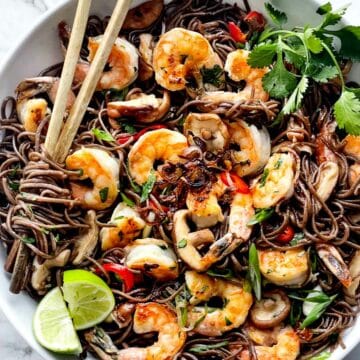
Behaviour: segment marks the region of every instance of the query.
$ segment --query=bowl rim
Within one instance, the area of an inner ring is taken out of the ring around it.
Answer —
[[[60,2],[52,6],[41,14],[37,18],[30,27],[28,31],[21,35],[17,39],[5,54],[2,60],[0,60],[0,78],[3,76],[6,69],[13,59],[28,40],[32,37],[35,32],[45,24],[48,19],[62,9],[67,7],[72,0],[59,0]],[[50,356],[55,356],[58,354],[54,354],[40,346],[36,341],[34,335],[32,339],[28,336],[28,331],[17,318],[11,304],[4,300],[4,299],[0,292],[0,308],[3,312],[5,317],[21,336],[30,347],[38,354],[46,359]],[[353,326],[345,331],[346,347],[342,348],[339,344],[335,349],[325,349],[324,351],[330,351],[331,353],[329,360],[337,360],[344,359],[356,346],[360,344],[360,335],[357,337],[352,334],[356,325],[359,326],[360,317],[360,313],[358,313]],[[324,0],[309,0],[319,5],[326,2]],[[344,0],[328,0],[332,3],[338,3],[343,4]],[[359,3],[353,1],[352,3],[347,1],[346,5],[356,5],[360,8]],[[341,20],[344,25],[349,23],[348,16]],[[65,360],[69,358],[66,355],[60,357]]]

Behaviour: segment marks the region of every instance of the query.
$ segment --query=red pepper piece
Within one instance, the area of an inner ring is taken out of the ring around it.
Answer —
[[[120,136],[117,140],[119,144],[123,144],[127,142],[130,138],[133,138],[134,141],[138,140],[139,138],[147,132],[153,130],[161,129],[167,127],[164,125],[162,125],[158,124],[160,125],[155,125],[149,126],[139,131],[138,133],[131,135]]]
[[[232,186],[237,190],[235,190],[237,193],[248,194],[250,193],[250,190],[248,186],[244,180],[234,173],[230,172],[224,172],[220,174],[220,178],[225,185],[228,186]]]
[[[291,225],[287,225],[283,231],[283,232],[278,235],[276,239],[278,241],[284,243],[289,243],[293,238],[295,234],[295,232]]]
[[[234,41],[240,43],[246,43],[246,34],[243,33],[239,26],[238,26],[233,22],[229,22],[228,25],[229,32]]]
[[[135,277],[134,273],[130,271],[127,267],[119,264],[113,263],[107,263],[102,265],[102,266],[105,271],[113,273],[117,275],[123,282],[125,287],[125,291],[128,292],[134,287],[135,281]]]
[[[262,31],[264,28],[266,24],[266,21],[263,15],[260,13],[256,11],[251,11],[246,15],[244,19],[249,25],[253,30]]]

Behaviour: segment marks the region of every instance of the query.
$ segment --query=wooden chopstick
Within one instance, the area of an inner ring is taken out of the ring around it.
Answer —
[[[98,83],[110,54],[112,47],[115,42],[128,11],[132,0],[118,0],[108,25],[101,43],[92,62],[88,73],[84,81],[68,118],[61,132],[55,152],[54,159],[60,162],[64,161],[70,149],[84,115]]]
[[[66,107],[68,95],[71,87],[83,40],[85,32],[90,9],[91,4],[91,0],[79,0],[78,3],[72,29],[70,40],[66,54],[60,81],[48,129],[45,142],[45,147],[48,153],[52,157],[54,157],[55,150],[63,123],[64,114]]]

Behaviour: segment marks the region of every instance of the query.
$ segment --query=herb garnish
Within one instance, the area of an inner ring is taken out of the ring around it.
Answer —
[[[24,236],[26,237],[22,237],[21,240],[23,242],[27,244],[34,244],[36,241],[36,239],[32,237],[30,237]]]
[[[223,73],[223,69],[218,65],[217,64],[212,68],[208,68],[204,67],[200,70],[203,77],[203,82],[206,83],[211,84],[218,87],[221,86],[222,82],[221,77]]]
[[[120,194],[123,202],[127,205],[131,207],[134,207],[135,205],[135,203],[128,197],[127,197],[125,193],[122,193]]]
[[[230,279],[234,277],[234,274],[232,270],[227,268],[223,269],[218,269],[211,269],[207,271],[207,274],[213,277],[217,277],[221,278]]]
[[[264,187],[268,176],[269,174],[269,169],[265,168],[262,175],[260,179],[260,187]]]
[[[104,141],[111,142],[115,141],[115,140],[111,134],[107,132],[97,128],[94,128],[91,130],[94,135],[97,139],[99,141]]]
[[[329,29],[328,27],[337,24],[345,13],[346,7],[334,12],[331,5],[327,3],[318,9],[317,13],[323,16],[322,22],[317,27],[297,27],[292,30],[284,30],[280,28],[287,20],[286,14],[276,9],[270,4],[265,5],[266,9],[277,28],[266,28],[259,38],[259,43],[252,51],[249,56],[248,62],[250,66],[257,68],[273,65],[271,69],[263,78],[264,89],[273,97],[279,99],[288,99],[281,112],[280,117],[295,111],[301,106],[303,97],[309,86],[309,80],[324,83],[337,76],[339,77],[341,84],[341,95],[334,105],[335,118],[340,129],[345,129],[349,134],[360,135],[360,123],[359,119],[360,107],[360,97],[357,90],[346,86],[337,57],[352,60],[360,60],[360,26],[345,26],[338,30]],[[341,47],[338,53],[333,48],[334,37],[341,41]],[[284,62],[291,64],[296,72],[289,71]]]
[[[140,202],[143,202],[148,199],[149,196],[155,184],[156,180],[156,175],[153,169],[152,168],[148,178],[148,179],[142,188],[142,192]]]
[[[182,249],[180,248],[185,248],[187,245],[187,240],[184,238],[180,240],[177,245],[177,248]]]
[[[251,244],[249,251],[249,264],[248,277],[251,284],[251,286],[254,291],[257,300],[261,300],[261,276],[260,272],[258,255],[257,250],[255,244]]]
[[[207,351],[220,348],[228,345],[229,343],[228,341],[225,341],[210,345],[206,345],[202,344],[193,346],[189,349],[190,352],[197,353],[207,352]]]
[[[255,210],[255,214],[250,220],[247,224],[249,226],[257,224],[262,222],[266,220],[272,216],[274,212],[274,209],[272,208],[265,208],[261,209],[257,209]]]
[[[107,187],[102,188],[99,192],[100,198],[103,203],[107,200],[108,196],[109,188]]]

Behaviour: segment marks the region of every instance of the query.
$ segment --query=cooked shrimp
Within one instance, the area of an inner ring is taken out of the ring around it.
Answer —
[[[275,250],[258,250],[260,272],[271,283],[281,286],[286,286],[299,287],[306,282],[310,273],[310,269],[308,253],[302,247],[295,249],[290,249],[285,251]]]
[[[145,239],[139,239],[134,241],[125,248],[127,254],[125,262],[130,269],[139,270],[152,277],[160,281],[168,281],[176,279],[179,275],[179,269],[176,255],[169,245],[163,240],[148,238]]]
[[[96,328],[89,331],[85,334],[85,339],[101,359],[132,360],[171,360],[178,353],[185,343],[186,337],[186,333],[179,327],[176,314],[166,305],[150,302],[151,303],[137,304],[134,316],[133,325],[134,332],[138,334],[144,334],[150,332],[158,332],[158,340],[152,345],[144,348],[134,347],[130,347],[120,350],[115,347],[110,337],[100,328]]]
[[[275,206],[280,201],[290,198],[294,192],[296,168],[296,162],[293,156],[287,153],[275,153],[270,158],[262,174],[254,183],[252,187],[253,200],[255,208],[267,208]]]
[[[179,255],[190,267],[198,271],[205,271],[216,262],[219,261],[232,252],[241,244],[249,239],[253,227],[247,225],[254,213],[251,196],[250,194],[235,194],[231,206],[229,217],[229,231],[221,238],[215,241],[214,234],[208,229],[191,232],[187,222],[188,218],[192,217],[192,212],[189,210],[180,210],[175,213],[174,218],[173,238]],[[205,245],[211,244],[207,252],[202,255],[198,249]]]
[[[224,220],[222,210],[218,202],[218,198],[224,193],[225,187],[221,181],[217,181],[216,183],[212,185],[211,189],[205,189],[199,192],[195,192],[189,191],[186,198],[186,204],[191,213],[192,221],[196,224],[198,228],[205,228],[210,227]]]
[[[355,159],[360,160],[360,136],[348,135],[347,135],[344,140],[345,140],[344,153],[348,155],[353,156]]]
[[[316,245],[316,249],[319,256],[329,270],[339,279],[343,286],[347,288],[352,284],[352,278],[348,267],[345,263],[342,257],[336,247],[332,245],[322,243]]]
[[[163,98],[156,98],[156,96],[152,94],[136,93],[127,100],[123,101],[119,101],[109,102],[107,105],[107,112],[109,116],[114,118],[125,117],[129,117],[134,119],[139,122],[150,123],[159,120],[164,117],[170,108],[170,97],[168,92],[164,90]]]
[[[191,145],[195,145],[194,137],[198,137],[205,142],[207,150],[215,153],[223,151],[227,145],[229,140],[229,133],[227,127],[218,115],[210,113],[201,114],[199,113],[189,113],[185,120],[184,125],[184,132],[187,137]]]
[[[144,220],[140,216],[138,212],[133,208],[122,202],[117,205],[113,212],[109,223],[116,226],[112,227],[106,227],[102,228],[100,235],[102,250],[107,250],[116,247],[123,247],[127,246],[130,242],[138,237],[146,224]]]
[[[155,45],[154,39],[153,35],[147,33],[143,33],[139,35],[139,42],[140,40],[139,49],[140,56],[139,61],[139,81],[146,81],[150,79],[154,75],[153,64],[152,66],[153,60],[153,53]]]
[[[124,29],[130,30],[137,29],[144,29],[148,27],[157,20],[158,20],[163,10],[164,6],[164,0],[150,0],[132,9],[130,9],[125,19],[124,23],[122,27]]]
[[[258,360],[295,360],[300,352],[300,339],[292,327],[288,326],[280,330],[274,330],[277,332],[276,337],[277,342],[276,345],[270,346],[262,346],[256,345],[255,347],[256,355]],[[250,360],[250,355],[248,350],[243,350],[238,357],[239,360]]]
[[[82,207],[91,209],[100,210],[105,209],[111,206],[117,198],[119,185],[119,162],[105,151],[91,148],[83,148],[66,157],[66,165],[68,169],[79,171],[79,176],[73,178],[73,180],[83,180],[90,179],[93,184],[93,188],[75,181],[70,182],[73,197],[81,202]]]
[[[254,125],[249,125],[242,120],[227,124],[230,135],[230,147],[238,147],[240,150],[231,150],[231,156],[235,172],[241,177],[256,174],[265,166],[270,156],[271,146],[269,133],[265,127],[259,129]]]
[[[175,163],[180,162],[179,156],[187,147],[187,140],[185,136],[178,132],[166,129],[160,129],[158,130],[150,131],[139,138],[130,151],[128,156],[129,162],[129,170],[131,175],[140,186],[145,183],[154,167],[155,161],[160,160],[159,161]]]
[[[199,33],[181,28],[175,28],[162,35],[154,50],[153,63],[155,74],[155,78],[158,84],[171,91],[177,91],[185,89],[187,82],[186,78],[190,75],[198,79],[202,76],[200,71],[203,67],[210,68],[217,64],[218,60],[208,40]]]
[[[43,93],[48,95],[51,102],[54,103],[59,85],[59,78],[53,77],[39,77],[35,78],[30,78],[23,81],[19,84],[16,90],[17,98],[16,108],[19,119],[23,124],[26,131],[32,132],[36,131],[40,123],[46,116],[51,114],[51,111],[49,107],[48,101],[43,98],[34,98],[35,96]],[[69,111],[75,100],[75,94],[70,90],[67,101],[66,110]]]
[[[226,332],[238,327],[242,325],[245,321],[253,301],[251,292],[246,292],[243,287],[242,283],[237,284],[224,280],[211,277],[207,275],[198,273],[194,271],[187,271],[185,274],[186,285],[191,295],[190,305],[187,310],[187,315],[188,324],[191,328],[198,322],[193,331],[200,334],[208,336],[219,336]],[[225,300],[224,306],[208,313],[206,307],[197,305],[202,302],[206,302],[211,298],[217,296]],[[203,318],[203,321],[198,320]]]
[[[267,68],[254,68],[250,67],[247,62],[250,51],[238,49],[228,54],[224,68],[230,78],[234,81],[238,82],[243,80],[246,81],[246,85],[244,89],[239,92],[247,99],[245,100],[254,99],[263,101],[267,101],[270,95],[263,89],[262,82],[262,77],[270,70]]]
[[[139,56],[136,47],[126,40],[121,38],[117,38],[115,43],[112,48],[108,61],[110,69],[109,71],[104,71],[97,86],[97,90],[101,90],[116,89],[120,90],[125,88],[136,80],[138,74],[139,62]],[[89,37],[88,46],[89,53],[88,60],[91,64],[103,38],[103,35],[99,35],[95,37]],[[88,73],[90,66],[88,63],[82,61],[78,63],[75,75],[75,83],[82,83]]]

